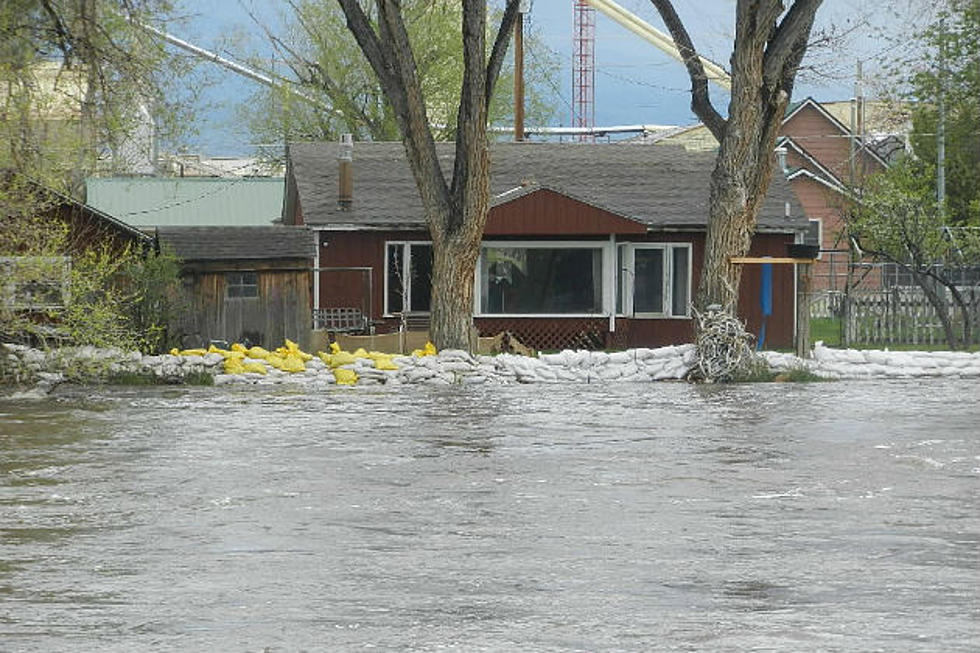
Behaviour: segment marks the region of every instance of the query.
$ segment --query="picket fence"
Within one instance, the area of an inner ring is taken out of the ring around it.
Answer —
[[[946,343],[945,333],[936,311],[920,288],[895,287],[883,290],[856,290],[849,293],[824,293],[813,296],[810,306],[812,317],[839,317],[843,320],[844,338],[847,343],[926,345],[941,345]],[[971,322],[973,343],[980,343],[980,287],[964,288],[963,293],[970,307],[968,318]],[[957,337],[961,337],[963,317],[951,294],[947,293],[948,308]]]

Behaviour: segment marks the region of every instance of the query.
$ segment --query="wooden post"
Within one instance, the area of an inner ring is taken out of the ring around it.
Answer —
[[[523,45],[524,15],[523,11],[519,11],[514,26],[514,133],[515,141],[520,142],[525,141],[524,116],[524,49]]]
[[[797,293],[796,336],[795,340],[796,354],[799,358],[808,358],[810,353],[810,315],[809,306],[811,271],[811,263],[797,263],[796,268]]]

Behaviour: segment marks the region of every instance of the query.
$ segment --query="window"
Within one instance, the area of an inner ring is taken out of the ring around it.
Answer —
[[[258,275],[254,272],[235,272],[226,274],[227,298],[255,298],[259,296],[258,285]]]
[[[619,270],[617,275],[621,296],[617,303],[617,311],[623,314],[641,317],[690,317],[691,246],[687,244],[653,244],[640,243],[619,246]]]
[[[430,243],[414,242],[390,242],[386,244],[385,314],[405,312],[429,312],[431,297],[431,279],[433,263],[432,247]]]
[[[603,314],[602,272],[603,248],[594,244],[538,243],[488,243],[482,248],[478,271],[479,313],[485,315],[584,315]]]
[[[18,256],[16,257],[0,257],[0,294],[3,304],[19,310],[51,310],[63,308],[67,302],[70,276],[70,259],[65,257]]]
[[[822,221],[819,219],[809,219],[807,231],[805,233],[803,243],[807,245],[813,245],[819,248],[822,247]],[[819,252],[816,258],[820,258]]]

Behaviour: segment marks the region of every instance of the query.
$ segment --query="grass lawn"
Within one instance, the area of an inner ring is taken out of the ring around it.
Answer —
[[[810,342],[823,341],[824,345],[830,347],[842,347],[841,318],[811,318]],[[886,348],[893,351],[944,351],[949,349],[945,343],[927,344],[911,344],[893,343],[889,344],[877,343],[851,343],[849,348],[858,349],[882,349]],[[980,351],[980,345],[974,345],[965,350],[970,352]]]

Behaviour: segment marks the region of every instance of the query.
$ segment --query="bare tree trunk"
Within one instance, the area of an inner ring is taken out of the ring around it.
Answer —
[[[703,308],[716,303],[733,313],[737,302],[741,266],[731,264],[730,258],[747,254],[755,230],[757,214],[767,192],[772,173],[774,145],[792,90],[797,70],[805,52],[814,17],[822,0],[796,0],[786,12],[780,0],[739,0],[736,7],[735,42],[731,59],[732,94],[727,120],[711,105],[705,73],[692,42],[670,0],[651,0],[663,19],[685,61],[692,83],[692,109],[712,132],[721,145],[711,181],[707,242],[696,304]]]
[[[942,325],[947,344],[951,350],[956,350],[958,346],[956,335],[953,327],[948,305],[945,296],[937,291],[935,280],[919,271],[916,267],[908,266],[907,268],[911,273],[915,281],[923,291],[936,313]]]
[[[347,18],[348,26],[375,72],[394,111],[424,209],[433,245],[432,299],[431,303],[430,334],[437,347],[469,350],[475,345],[473,318],[473,281],[480,244],[489,209],[489,147],[486,128],[488,104],[506,52],[518,12],[518,0],[508,0],[489,58],[486,57],[486,3],[482,0],[463,0],[462,38],[463,42],[463,80],[457,117],[457,133],[454,166],[451,182],[447,182],[436,155],[434,140],[427,118],[425,102],[416,72],[415,60],[397,0],[375,0],[378,12],[377,32],[356,0],[337,0]]]

